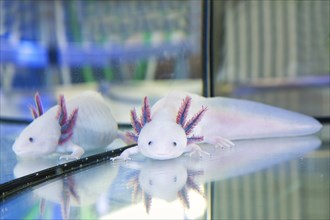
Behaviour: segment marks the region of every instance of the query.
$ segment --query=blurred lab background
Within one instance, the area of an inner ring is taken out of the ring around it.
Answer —
[[[184,90],[191,85],[197,93],[200,87],[196,79],[201,79],[201,57],[200,53],[201,23],[201,2],[188,0],[180,1],[137,1],[133,0],[113,1],[94,1],[74,0],[66,1],[20,0],[8,1],[1,1],[1,52],[1,93],[4,101],[13,102],[11,96],[18,92],[20,97],[25,94],[29,94],[39,90],[50,99],[59,92],[69,96],[74,89],[79,90],[95,89],[114,98],[132,101],[132,97],[138,101],[145,95],[158,97],[173,89],[175,83],[178,89]],[[2,109],[2,115],[27,114],[21,107],[14,113],[12,108]],[[13,105],[25,103],[25,98],[18,102]],[[181,81],[189,82],[189,85],[182,85]],[[53,105],[55,100],[50,101]],[[153,87],[159,84],[160,87]]]
[[[103,1],[65,0],[1,0],[0,39],[1,97],[2,102],[1,115],[14,116],[28,116],[28,111],[24,107],[35,91],[41,91],[46,103],[53,105],[59,92],[68,96],[74,91],[91,89],[100,91],[111,98],[118,100],[138,102],[144,95],[151,95],[153,100],[173,90],[185,90],[202,94],[202,79],[205,72],[202,63],[210,62],[212,66],[214,90],[215,95],[231,96],[256,100],[316,116],[326,116],[329,112],[329,59],[330,45],[329,22],[329,1],[213,1],[212,30],[211,40],[212,52],[211,60],[203,61],[203,44],[202,1],[196,0],[169,1],[165,0],[146,1],[126,0],[119,1],[111,0]]]

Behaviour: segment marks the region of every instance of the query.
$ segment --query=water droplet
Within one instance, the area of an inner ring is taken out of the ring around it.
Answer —
[[[56,170],[56,174],[59,175],[61,175],[63,171],[62,171],[61,167],[58,167]]]

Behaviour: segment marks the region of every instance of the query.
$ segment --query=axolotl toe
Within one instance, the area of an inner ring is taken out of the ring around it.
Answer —
[[[85,151],[93,150],[100,148],[107,147],[118,135],[117,124],[108,105],[104,101],[102,96],[96,92],[89,91],[81,94],[70,99],[66,102],[63,95],[60,97],[59,104],[53,107],[44,113],[40,97],[37,92],[35,96],[35,101],[36,107],[31,107],[32,114],[35,119],[22,131],[16,140],[12,148],[18,157],[24,158],[31,157],[37,157],[50,154],[55,152],[68,153],[72,153],[67,155],[62,155],[61,158],[68,159],[72,159],[79,158],[83,155]]]
[[[113,160],[120,159],[129,160],[131,155],[139,152],[150,158],[159,160],[175,158],[185,153],[197,153],[200,155],[208,153],[201,150],[198,144],[202,142],[211,144],[217,147],[231,147],[235,144],[231,141],[246,139],[271,138],[278,137],[301,136],[315,133],[321,129],[322,125],[316,120],[309,116],[268,105],[251,101],[222,97],[206,98],[194,94],[183,92],[173,92],[156,102],[154,106],[150,109],[148,98],[145,97],[142,109],[142,114],[140,120],[137,116],[135,109],[131,111],[131,120],[134,132],[129,132],[128,136],[132,138],[137,144],[137,146],[126,150],[119,156],[112,159]]]

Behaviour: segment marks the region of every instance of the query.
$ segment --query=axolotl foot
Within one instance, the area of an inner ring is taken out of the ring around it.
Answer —
[[[81,157],[84,153],[85,152],[83,148],[79,146],[72,143],[73,142],[68,142],[63,146],[67,151],[71,151],[73,153],[69,154],[65,154],[61,155],[59,159],[62,160],[71,160],[80,159]]]
[[[217,149],[219,147],[222,148],[230,148],[235,146],[235,144],[231,141],[228,139],[218,136],[213,136],[209,137],[204,137],[204,141],[207,143],[214,145]]]
[[[117,160],[123,160],[124,161],[131,160],[131,157],[119,155],[120,156],[117,156],[109,159],[113,162]]]
[[[59,160],[74,160],[79,159],[81,158],[73,155],[68,154],[66,155],[61,155],[59,158]]]
[[[186,155],[189,155],[191,157],[193,154],[198,153],[199,157],[202,157],[203,153],[204,154],[208,156],[210,156],[212,155],[208,152],[202,150],[199,145],[195,144],[192,144],[188,145],[189,149],[186,153]]]
[[[132,147],[125,150],[118,156],[110,158],[111,161],[120,160],[125,160],[123,161],[131,160],[130,154],[131,155],[138,154],[139,150],[137,146],[134,147]]]

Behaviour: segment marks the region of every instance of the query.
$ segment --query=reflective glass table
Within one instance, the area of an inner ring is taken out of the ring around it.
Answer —
[[[1,219],[155,219],[159,218],[166,219],[329,219],[329,191],[330,187],[329,172],[329,125],[325,125],[320,133],[315,136],[238,141],[235,147],[223,149],[208,145],[202,146],[212,156],[183,156],[173,160],[155,161],[137,154],[132,161],[123,162],[119,161],[112,162],[108,159],[114,152],[107,151],[97,157],[88,155],[74,163],[59,163],[57,157],[37,160],[17,161],[11,147],[16,133],[20,130],[21,126],[1,123],[2,136],[1,141],[1,180],[2,186]],[[24,185],[15,191],[5,184],[10,180],[26,176],[30,173],[31,181],[23,179]],[[48,175],[41,171],[48,168],[54,171]],[[86,161],[93,162],[86,165]]]

